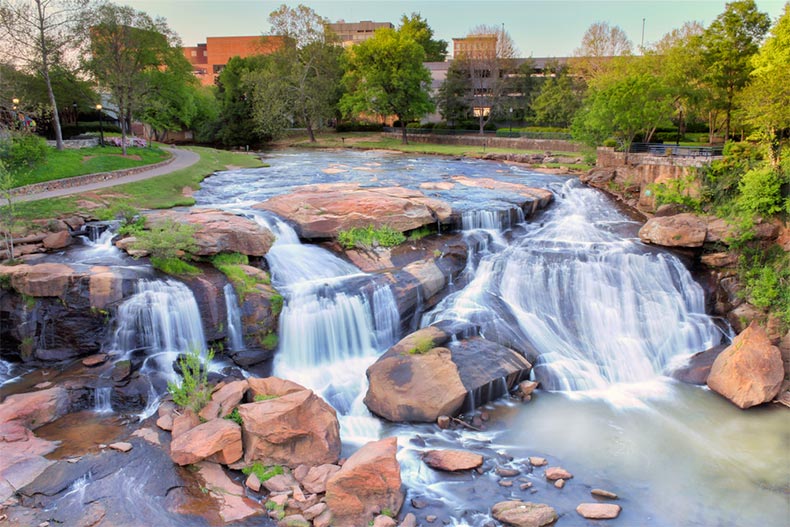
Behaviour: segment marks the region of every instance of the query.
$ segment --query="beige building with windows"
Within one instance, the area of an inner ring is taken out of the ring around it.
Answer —
[[[338,37],[344,47],[349,47],[371,38],[377,29],[386,28],[394,29],[394,24],[387,22],[375,22],[371,21],[347,22],[341,20],[336,23],[328,24],[328,28]]]

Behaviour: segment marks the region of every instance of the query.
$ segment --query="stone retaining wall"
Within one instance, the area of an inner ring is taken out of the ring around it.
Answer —
[[[91,174],[33,184],[20,187],[11,190],[11,196],[27,195],[50,191],[70,188],[93,183],[118,179],[152,169],[158,168],[172,163],[175,159],[175,155],[172,155],[164,161],[158,163],[125,169],[108,172]]]
[[[63,141],[65,149],[77,149],[94,147],[99,145],[99,138],[89,138],[87,139],[73,139],[65,140]],[[56,147],[56,141],[52,140],[48,140],[47,144],[52,147]]]
[[[562,140],[533,139],[523,138],[508,138],[468,135],[413,134],[408,134],[408,141],[415,143],[427,143],[449,145],[464,145],[494,148],[507,148],[529,150],[535,150],[543,152],[582,152],[583,145],[574,142]],[[393,137],[400,138],[402,133],[399,131],[388,134]]]

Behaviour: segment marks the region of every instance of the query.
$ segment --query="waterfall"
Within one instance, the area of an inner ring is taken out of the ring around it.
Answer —
[[[228,340],[230,345],[230,351],[239,351],[244,349],[244,344],[242,332],[243,329],[241,321],[241,315],[239,305],[233,285],[229,283],[224,286],[224,293],[227,315]]]
[[[519,332],[539,354],[533,372],[545,388],[560,390],[602,389],[614,384],[646,381],[660,374],[672,357],[702,351],[719,343],[722,334],[704,311],[704,293],[680,261],[670,253],[644,246],[636,240],[626,238],[617,231],[628,225],[629,220],[612,209],[600,193],[580,186],[571,180],[561,189],[560,196],[543,224],[527,224],[525,233],[505,250],[484,256],[471,282],[465,289],[450,296],[422,320],[424,324],[446,319],[477,323],[485,319],[487,323],[506,325],[508,320],[515,320]]]
[[[465,231],[480,229],[486,230],[503,231],[512,228],[515,224],[524,222],[524,211],[519,207],[511,207],[513,208],[502,210],[472,210],[462,212],[462,229]]]
[[[110,414],[114,412],[111,403],[111,397],[112,387],[98,387],[93,390],[93,411],[100,414]]]
[[[171,378],[175,378],[172,364],[180,354],[196,350],[205,352],[206,346],[199,310],[193,292],[183,284],[172,280],[140,280],[136,286],[136,293],[121,304],[118,311],[118,327],[114,336],[113,349],[127,354],[136,350],[144,350],[147,356],[144,369],[153,369],[164,373]]]

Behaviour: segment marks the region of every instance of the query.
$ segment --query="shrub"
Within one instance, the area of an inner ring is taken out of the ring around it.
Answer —
[[[740,209],[752,214],[772,215],[782,211],[784,206],[781,190],[783,179],[778,171],[771,167],[754,168],[748,171],[743,175],[738,186],[740,193],[737,199],[737,204]]]
[[[231,420],[235,422],[241,426],[243,423],[242,417],[240,415],[238,408],[234,408],[232,412],[224,417],[226,419]]]
[[[167,258],[151,257],[150,260],[153,267],[167,274],[174,276],[195,276],[201,274],[201,270],[197,267],[185,261],[175,257]]]
[[[199,413],[202,408],[210,401],[213,386],[208,381],[208,365],[213,358],[214,353],[211,349],[207,351],[205,358],[201,356],[200,350],[194,349],[180,357],[178,361],[181,369],[182,382],[178,383],[168,382],[168,390],[172,396],[174,401],[179,407],[192,409],[195,413]]]
[[[226,265],[249,265],[249,260],[248,256],[243,254],[237,253],[221,253],[212,257],[212,262],[215,266]]]
[[[336,127],[336,132],[340,133],[345,132],[381,132],[383,129],[383,125],[376,123],[360,122],[350,121],[352,122],[338,123]]]
[[[700,212],[702,207],[700,199],[691,196],[692,192],[698,181],[695,175],[689,175],[681,178],[668,180],[662,183],[652,184],[649,187],[656,199],[657,204],[679,204],[693,211]]]
[[[744,297],[751,303],[759,308],[768,309],[777,315],[786,325],[790,325],[790,255],[775,245],[767,250],[759,248],[746,248],[741,255],[739,262],[739,275],[741,283],[744,284]]]
[[[340,232],[338,236],[339,243],[346,249],[357,248],[369,249],[377,246],[390,247],[396,246],[404,242],[406,239],[402,232],[396,230],[386,225],[376,228],[372,224],[365,228],[353,228],[349,230]]]
[[[427,226],[424,226],[417,229],[410,231],[408,237],[408,241],[417,241],[429,235],[433,232],[431,228]]]
[[[256,461],[252,465],[242,469],[243,474],[248,475],[252,473],[256,475],[260,482],[264,482],[277,475],[282,475],[284,472],[282,465],[264,466],[260,462]]]
[[[272,332],[268,332],[264,337],[260,339],[260,346],[267,350],[272,350],[276,349],[279,342],[278,334]]]
[[[49,148],[44,139],[34,134],[23,132],[11,133],[7,138],[0,140],[0,158],[6,167],[11,172],[31,168],[45,161]]]
[[[145,250],[154,258],[158,258],[162,260],[178,258],[184,256],[188,256],[197,249],[193,237],[198,228],[194,225],[178,223],[168,219],[152,226],[150,230],[140,232],[132,248],[136,250]]]
[[[603,146],[606,147],[615,148],[619,145],[618,144],[617,140],[610,138],[607,139],[603,141]]]

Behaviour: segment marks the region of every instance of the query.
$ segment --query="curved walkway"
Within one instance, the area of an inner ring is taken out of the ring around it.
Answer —
[[[131,175],[116,178],[72,187],[24,195],[20,195],[13,198],[14,202],[24,202],[59,197],[93,191],[99,189],[130,183],[168,174],[188,167],[196,163],[200,158],[199,154],[188,150],[169,148],[162,148],[174,156],[174,160],[166,165],[141,171]],[[49,183],[54,183],[61,180],[50,181]]]

